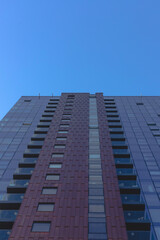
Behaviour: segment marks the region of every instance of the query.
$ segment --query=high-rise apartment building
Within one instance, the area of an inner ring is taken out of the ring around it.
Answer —
[[[100,93],[93,94],[85,93],[64,93],[58,97],[21,97],[0,123],[0,240],[107,240],[155,240],[160,239],[160,97],[107,97]]]

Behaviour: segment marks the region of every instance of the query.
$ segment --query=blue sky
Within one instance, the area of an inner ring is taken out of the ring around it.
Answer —
[[[106,95],[159,95],[160,91],[160,1],[138,0],[56,0],[0,0],[0,100],[1,104],[0,109],[0,119],[2,118],[21,95],[52,95],[50,94],[58,95],[62,92],[102,92]]]

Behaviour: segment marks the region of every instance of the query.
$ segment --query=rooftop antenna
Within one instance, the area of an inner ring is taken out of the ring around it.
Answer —
[[[39,100],[40,98],[40,92],[39,94]]]
[[[53,98],[53,94],[52,92],[52,96]]]

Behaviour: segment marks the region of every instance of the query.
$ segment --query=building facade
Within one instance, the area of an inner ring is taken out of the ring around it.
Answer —
[[[101,93],[92,94],[86,93],[63,93],[58,97],[34,97],[30,96],[21,97],[0,123],[0,239],[5,240],[88,240],[155,240],[160,239],[160,97],[131,97],[105,96]]]

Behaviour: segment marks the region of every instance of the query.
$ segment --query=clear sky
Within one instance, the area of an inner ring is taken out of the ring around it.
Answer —
[[[21,95],[52,95],[50,94],[58,95],[62,92],[102,92],[106,95],[160,95],[160,0],[140,0],[0,0],[0,112],[0,119],[4,116],[11,107],[18,99]]]

